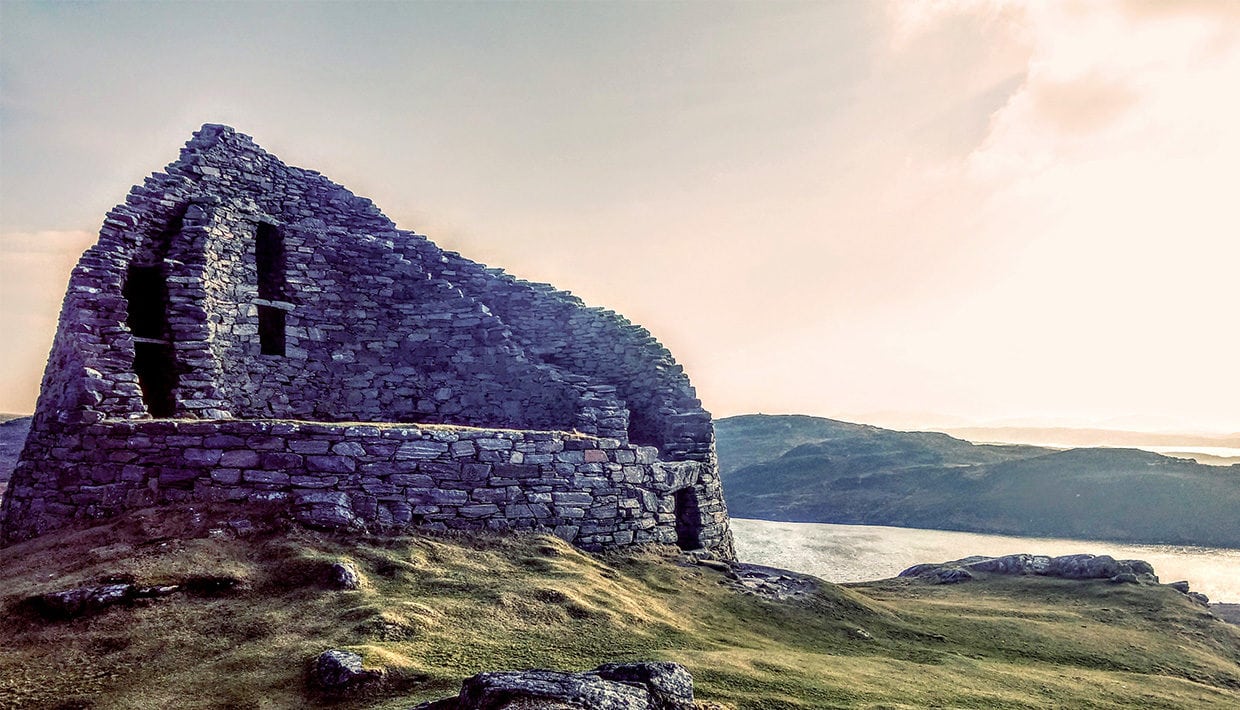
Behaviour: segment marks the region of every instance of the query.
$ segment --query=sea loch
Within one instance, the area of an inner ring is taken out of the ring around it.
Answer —
[[[1041,554],[1054,556],[1080,553],[1107,554],[1120,559],[1142,559],[1151,563],[1163,583],[1187,579],[1193,590],[1208,595],[1212,602],[1240,603],[1240,550],[1204,547],[1125,544],[1101,541],[1006,536],[895,527],[781,522],[732,518],[737,554],[742,561],[785,568],[812,574],[832,582],[855,582],[893,577],[906,568],[919,563],[948,561],[972,555],[996,556],[1015,553]]]

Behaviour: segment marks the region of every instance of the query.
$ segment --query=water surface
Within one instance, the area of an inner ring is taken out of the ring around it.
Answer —
[[[791,523],[732,518],[732,524],[738,557],[743,561],[805,572],[833,582],[856,582],[892,577],[913,564],[953,560],[972,555],[994,556],[1021,553],[1055,556],[1080,553],[1107,554],[1119,559],[1144,559],[1152,564],[1162,583],[1186,579],[1194,591],[1202,592],[1216,602],[1240,603],[1240,549],[1132,544],[1053,538],[1035,538],[894,527],[805,523]]]

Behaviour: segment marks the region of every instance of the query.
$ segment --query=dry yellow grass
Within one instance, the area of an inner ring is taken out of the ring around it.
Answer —
[[[0,649],[0,707],[123,708],[288,708],[314,706],[401,708],[456,692],[462,677],[484,670],[535,667],[585,669],[607,661],[657,658],[682,662],[694,673],[699,698],[739,708],[1107,707],[1226,708],[1240,706],[1240,628],[1218,622],[1174,590],[1043,579],[996,579],[952,587],[928,587],[897,580],[846,587],[828,585],[808,602],[778,603],[734,593],[715,570],[686,563],[672,550],[652,549],[602,556],[585,555],[551,536],[412,536],[390,539],[347,539],[275,523],[246,538],[215,531],[209,517],[178,511],[141,511],[92,530],[58,533],[0,551],[0,587],[4,642]],[[131,575],[142,584],[173,583],[197,576],[229,576],[242,581],[240,589],[217,596],[180,594],[70,622],[45,622],[26,610],[21,601],[31,595],[91,583],[108,574]],[[320,695],[305,683],[308,660],[329,647],[353,649],[384,679],[348,702]],[[339,559],[354,562],[366,580],[359,591],[332,591],[318,581],[326,567]]]

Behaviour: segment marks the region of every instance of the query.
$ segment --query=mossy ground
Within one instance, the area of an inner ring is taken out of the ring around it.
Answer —
[[[142,511],[88,531],[57,533],[0,551],[0,634],[0,707],[121,708],[254,708],[333,707],[408,708],[422,700],[455,694],[463,677],[484,670],[537,667],[580,670],[613,660],[664,659],[686,664],[695,677],[698,698],[738,708],[990,708],[1061,707],[1230,708],[1240,706],[1240,627],[1222,623],[1172,589],[1045,579],[992,579],[955,586],[926,586],[901,579],[824,589],[808,601],[783,603],[737,594],[715,569],[689,564],[672,550],[654,548],[601,556],[585,555],[552,536],[413,536],[385,539],[342,538],[275,523],[243,538],[221,533],[206,518],[167,511]],[[241,588],[215,597],[179,594],[69,622],[46,622],[26,611],[22,600],[34,594],[88,584],[114,574],[131,575],[143,584],[172,583],[203,575],[236,577]],[[346,700],[320,695],[305,682],[309,659],[332,647],[358,650],[385,678]],[[328,564],[351,560],[366,578],[360,591],[332,591],[320,582]]]

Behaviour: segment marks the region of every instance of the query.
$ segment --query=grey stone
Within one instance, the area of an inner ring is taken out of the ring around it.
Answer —
[[[356,470],[357,464],[352,458],[339,456],[320,456],[312,455],[305,458],[307,469],[311,471],[316,471],[330,473],[350,473]]]
[[[312,680],[317,686],[330,691],[342,691],[350,689],[369,680],[379,678],[379,672],[363,669],[363,658],[358,654],[347,650],[332,649],[323,652],[315,659],[312,672]]]
[[[361,574],[352,562],[344,561],[333,563],[328,570],[328,583],[332,588],[340,590],[356,590],[361,588],[362,584]]]
[[[78,588],[45,594],[33,597],[29,600],[32,606],[43,616],[53,619],[68,619],[100,612],[111,606],[128,603],[137,597],[138,589],[131,583],[118,583],[99,586]]]
[[[242,468],[253,468],[259,465],[260,457],[258,452],[247,450],[231,450],[223,453],[219,461],[219,465],[227,467]]]
[[[690,710],[694,708],[692,676],[679,664],[646,662],[642,663],[606,664],[586,673],[569,673],[542,669],[519,671],[481,673],[466,679],[457,697],[417,706],[422,710],[500,710],[517,707],[557,710]]]

